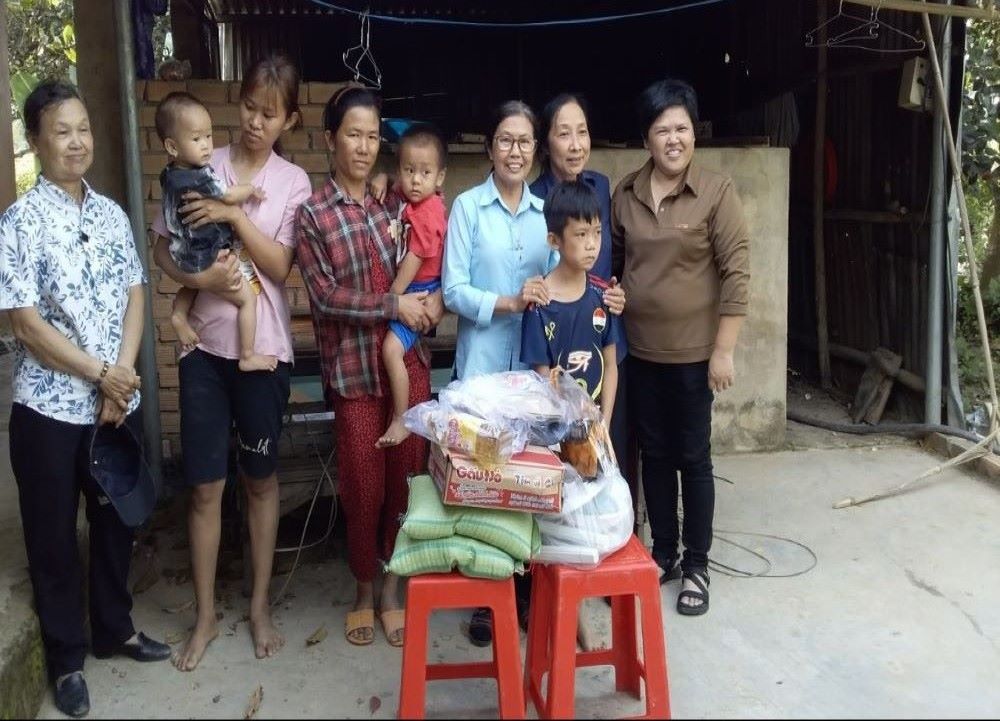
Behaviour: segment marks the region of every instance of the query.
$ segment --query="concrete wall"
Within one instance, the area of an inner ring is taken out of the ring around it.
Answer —
[[[696,151],[696,162],[732,175],[745,207],[751,238],[751,310],[736,351],[737,384],[716,399],[713,441],[717,451],[760,450],[781,446],[784,438],[785,415],[788,200],[789,174],[787,150],[763,148],[709,148]],[[187,89],[207,103],[214,122],[216,146],[230,142],[238,130],[237,84],[217,81],[193,80],[184,82],[149,81],[137,83],[140,111],[140,139],[147,224],[159,213],[160,190],[157,177],[166,159],[152,125],[155,104],[173,89]],[[177,450],[179,428],[175,336],[168,317],[176,284],[152,267],[150,275],[153,286],[163,431],[170,449]],[[302,83],[299,100],[303,110],[304,127],[286,135],[282,141],[286,157],[305,168],[315,188],[327,180],[330,165],[321,127],[322,106],[339,84]],[[444,190],[449,203],[462,191],[483,181],[490,167],[484,151],[467,153],[452,152]],[[297,348],[315,347],[305,290],[296,268],[286,286],[292,317],[293,338]],[[595,149],[589,167],[609,175],[613,186],[626,174],[642,165],[648,156],[644,150]],[[380,166],[390,170],[395,163],[390,152],[383,152]]]
[[[697,158],[704,166],[729,174],[733,179],[744,205],[751,238],[750,269],[751,274],[749,314],[742,330],[736,353],[736,381],[734,387],[718,395],[714,406],[713,445],[719,451],[774,449],[783,443],[786,425],[787,315],[787,267],[789,200],[789,151],[781,148],[713,149],[698,151]]]

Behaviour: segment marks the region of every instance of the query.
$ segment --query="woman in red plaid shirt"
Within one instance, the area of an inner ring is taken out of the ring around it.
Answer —
[[[298,214],[297,257],[308,292],[321,362],[324,392],[334,411],[340,491],[347,521],[349,565],[358,585],[356,602],[346,621],[346,640],[360,646],[373,642],[375,617],[373,583],[380,561],[391,557],[400,517],[407,505],[406,475],[426,468],[427,442],[416,434],[392,448],[378,449],[374,446],[393,414],[387,376],[379,357],[388,322],[395,319],[423,332],[438,323],[445,310],[439,292],[396,295],[389,291],[394,277],[398,236],[395,222],[402,200],[391,192],[382,203],[372,197],[369,180],[380,146],[380,100],[372,91],[359,87],[347,87],[330,98],[324,113],[325,136],[333,158],[332,177],[301,206]],[[388,643],[402,646],[404,614],[399,598],[399,578],[387,573],[382,588],[379,615]],[[403,359],[410,375],[410,406],[430,399],[429,356],[419,342]]]

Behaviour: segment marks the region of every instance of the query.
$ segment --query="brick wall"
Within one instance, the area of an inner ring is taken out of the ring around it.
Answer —
[[[161,194],[158,177],[166,162],[166,155],[156,134],[154,120],[156,104],[172,91],[188,90],[206,104],[213,120],[215,146],[220,147],[231,142],[238,133],[238,83],[207,80],[191,80],[184,82],[158,81],[140,81],[136,87],[139,109],[140,128],[139,139],[147,226],[160,212]],[[169,320],[173,296],[179,286],[154,266],[149,269],[153,295],[153,314],[157,339],[156,356],[159,373],[161,418],[166,453],[169,457],[179,452],[178,372],[176,336]],[[283,136],[281,143],[285,156],[308,172],[314,188],[320,186],[327,178],[329,163],[321,122],[323,108],[330,95],[341,85],[328,83],[301,83],[299,101],[303,118],[302,127]],[[294,268],[285,286],[291,311],[293,339],[296,349],[313,349],[315,344],[309,313],[308,299],[298,269]]]

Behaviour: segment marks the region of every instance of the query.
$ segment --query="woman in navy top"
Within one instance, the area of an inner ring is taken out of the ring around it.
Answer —
[[[562,93],[549,101],[542,112],[540,142],[542,156],[543,172],[530,186],[531,192],[543,200],[558,182],[575,180],[579,177],[594,189],[600,202],[600,219],[602,227],[602,240],[599,254],[591,273],[606,282],[611,281],[611,255],[610,186],[608,177],[595,171],[585,169],[590,157],[591,143],[587,113],[587,103],[581,95],[570,93]]]
[[[611,196],[608,176],[585,168],[590,158],[591,144],[586,101],[580,94],[562,93],[550,100],[542,111],[540,145],[544,172],[530,185],[531,192],[544,200],[552,189],[562,181],[570,181],[580,178],[594,189],[599,200],[602,237],[598,257],[590,273],[613,286],[617,281],[612,278],[611,261]],[[635,453],[631,453],[626,410],[627,382],[624,364],[619,363],[618,391],[609,432],[623,475],[628,482],[635,502]],[[623,333],[620,341],[619,358],[624,358],[627,352]]]

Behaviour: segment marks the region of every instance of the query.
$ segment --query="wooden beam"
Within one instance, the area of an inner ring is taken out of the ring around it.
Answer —
[[[989,4],[987,8],[972,7],[957,5],[944,5],[931,2],[924,2],[917,0],[845,0],[852,4],[888,10],[895,10],[904,12],[919,13],[985,20],[1000,20],[1000,13],[993,4],[993,0],[988,0]]]
[[[11,91],[10,82],[9,53],[6,2],[0,6],[0,213],[16,200],[16,185],[11,111],[10,106]]]

